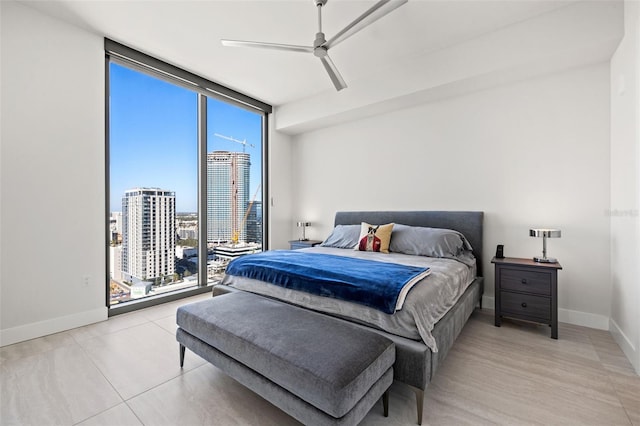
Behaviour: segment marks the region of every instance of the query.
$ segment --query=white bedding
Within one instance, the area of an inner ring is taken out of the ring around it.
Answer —
[[[303,250],[312,252],[354,257],[430,268],[431,273],[414,285],[407,295],[402,309],[392,314],[387,314],[375,309],[354,303],[310,294],[247,278],[227,275],[222,281],[222,285],[230,285],[239,289],[287,301],[297,305],[375,327],[393,334],[416,340],[422,340],[433,352],[437,352],[436,342],[431,333],[434,326],[456,302],[475,278],[476,272],[475,262],[468,262],[470,266],[456,260],[391,253],[387,254],[326,247],[314,247]]]

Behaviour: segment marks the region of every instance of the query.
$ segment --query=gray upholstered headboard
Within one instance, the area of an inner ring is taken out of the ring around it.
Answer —
[[[358,212],[337,212],[335,218],[335,225],[359,224],[364,221],[372,224],[395,223],[413,226],[453,229],[463,234],[471,244],[476,261],[477,271],[477,276],[483,276],[482,270],[483,226],[483,212],[463,211],[362,211]]]

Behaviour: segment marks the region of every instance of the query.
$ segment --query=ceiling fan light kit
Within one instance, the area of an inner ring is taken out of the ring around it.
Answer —
[[[240,47],[250,47],[294,52],[313,53],[321,62],[329,76],[337,91],[339,91],[347,87],[346,83],[328,54],[329,49],[340,43],[407,2],[409,0],[380,0],[327,41],[322,30],[322,7],[326,4],[328,0],[313,0],[317,8],[318,14],[318,29],[314,41],[313,46],[304,46],[252,41],[232,40],[222,39],[221,42],[223,46]]]

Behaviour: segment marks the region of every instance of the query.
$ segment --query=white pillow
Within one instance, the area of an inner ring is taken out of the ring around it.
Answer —
[[[389,250],[392,252],[414,255],[442,258],[456,258],[466,251],[471,251],[472,247],[461,233],[453,230],[440,228],[417,227],[398,224],[394,229],[391,239]]]
[[[357,246],[361,225],[337,225],[332,232],[320,245],[324,247],[345,248],[352,249]]]

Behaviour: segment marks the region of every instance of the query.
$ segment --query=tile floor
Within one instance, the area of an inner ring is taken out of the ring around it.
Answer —
[[[182,371],[178,365],[178,345],[175,340],[175,309],[182,304],[211,297],[207,294],[115,317],[100,323],[5,347],[0,348],[0,425],[17,425],[294,425],[296,421],[189,351]],[[608,332],[564,324],[559,325],[559,340],[550,340],[548,327],[505,321],[500,329],[493,326],[493,311],[485,310],[474,313],[426,393],[424,425],[502,424],[506,425],[553,424],[598,425],[640,425],[640,380]],[[416,425],[414,393],[405,386],[395,383],[390,394],[390,418],[382,417],[382,403],[377,404],[363,421],[363,425]]]

